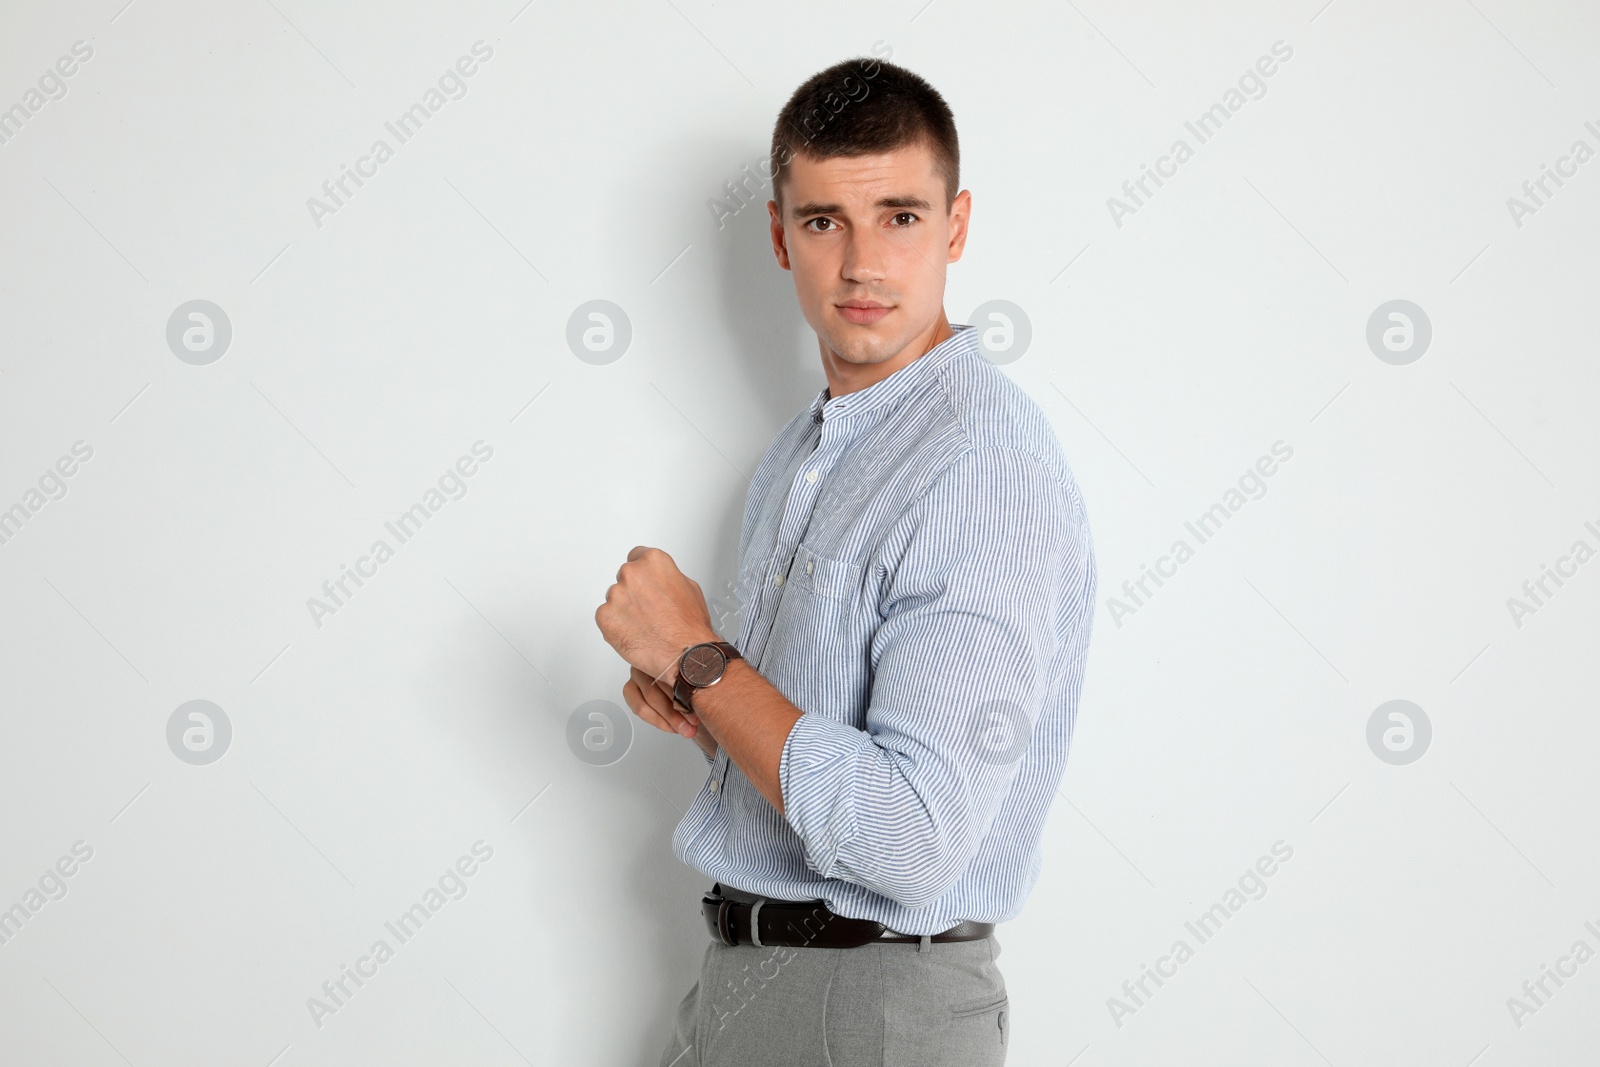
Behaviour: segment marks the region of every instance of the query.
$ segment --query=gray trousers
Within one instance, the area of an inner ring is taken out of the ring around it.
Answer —
[[[994,936],[970,942],[870,944],[851,949],[707,944],[699,979],[681,1002],[659,1067],[1002,1067],[1009,1029],[1007,990],[996,962],[1001,950]]]

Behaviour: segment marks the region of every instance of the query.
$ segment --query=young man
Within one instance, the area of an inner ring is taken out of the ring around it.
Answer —
[[[716,882],[701,905],[712,938],[661,1059],[663,1067],[880,1064],[985,1066],[1003,1064],[1010,1020],[992,924],[1017,916],[1040,871],[1040,833],[1067,759],[1090,635],[1096,573],[1085,506],[1053,430],[1037,405],[981,353],[973,326],[951,326],[943,308],[946,266],[962,256],[971,194],[959,190],[957,133],[946,101],[918,75],[887,63],[858,59],[822,71],[794,92],[775,124],[770,235],[778,264],[792,273],[801,310],[817,335],[827,387],[782,430],[759,464],[746,501],[739,555],[740,636],[722,643],[700,590],[660,548],[634,547],[595,615],[604,637],[633,667],[623,697],[641,720],[695,740],[708,762],[709,778],[674,834],[675,854]]]

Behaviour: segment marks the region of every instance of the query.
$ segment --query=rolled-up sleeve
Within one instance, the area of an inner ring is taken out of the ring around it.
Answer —
[[[905,547],[888,568],[879,602],[880,622],[871,642],[871,690],[864,730],[828,717],[821,709],[804,709],[784,744],[779,769],[785,816],[803,843],[806,862],[818,875],[857,883],[909,907],[921,907],[947,892],[968,868],[1027,753],[1032,732],[1061,672],[1063,653],[1078,654],[1086,643],[1089,610],[1080,619],[1065,612],[1093,566],[1081,506],[1042,459],[1017,448],[979,447],[957,458],[896,524]]]

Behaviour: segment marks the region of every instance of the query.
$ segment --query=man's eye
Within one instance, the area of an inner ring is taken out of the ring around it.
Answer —
[[[819,217],[808,221],[807,226],[813,226],[817,224],[826,224],[830,226],[832,225],[832,220],[825,217]],[[822,232],[820,227],[813,232]]]
[[[901,212],[894,216],[895,220],[906,219],[912,222],[917,221],[917,216],[910,212]],[[904,224],[909,226],[909,222]]]

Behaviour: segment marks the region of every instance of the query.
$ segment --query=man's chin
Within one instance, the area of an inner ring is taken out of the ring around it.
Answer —
[[[857,325],[841,319],[832,325],[826,338],[829,348],[847,362],[871,364],[881,362],[894,356],[904,344],[889,334],[883,323],[893,315],[870,325]]]
[[[828,346],[837,357],[846,362],[860,365],[880,363],[894,355],[887,343],[878,338],[845,335],[828,338]]]

